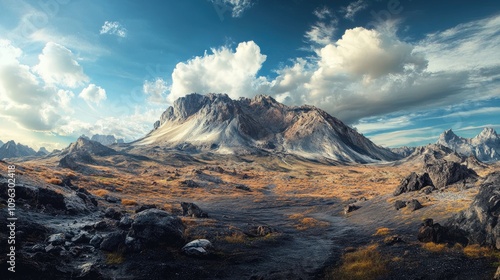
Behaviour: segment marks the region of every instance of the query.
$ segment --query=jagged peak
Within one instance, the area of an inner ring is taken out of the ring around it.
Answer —
[[[490,138],[494,137],[494,138],[498,137],[498,136],[496,132],[493,128],[489,127],[485,127],[478,135],[477,137],[480,138]]]

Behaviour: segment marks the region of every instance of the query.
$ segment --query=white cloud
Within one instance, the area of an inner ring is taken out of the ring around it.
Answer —
[[[143,87],[143,91],[147,96],[148,94],[148,100],[149,102],[158,103],[164,103],[166,102],[166,98],[169,87],[166,81],[165,81],[161,78],[156,78],[156,79],[152,81],[148,80],[144,81]]]
[[[106,34],[115,35],[119,37],[124,38],[126,37],[128,32],[126,28],[122,26],[122,24],[116,21],[110,22],[112,21],[105,21],[102,27],[101,26],[100,34]]]
[[[75,59],[73,53],[68,49],[61,45],[51,42],[47,43],[39,57],[39,64],[34,67],[34,71],[39,74],[42,79],[48,84],[65,86],[73,88],[80,86],[89,81],[89,78],[84,74],[83,69]]]
[[[357,0],[359,1],[352,2],[346,7],[342,8],[342,12],[344,12],[344,17],[348,19],[353,20],[356,14],[361,11],[367,8],[367,5],[364,0]]]
[[[216,10],[217,9],[223,13],[227,10],[230,10],[233,18],[241,17],[243,13],[247,10],[253,5],[253,1],[251,0],[209,0],[216,6]]]
[[[107,98],[106,91],[102,88],[93,84],[91,84],[87,86],[87,87],[83,89],[79,95],[79,97],[86,101],[89,106],[93,104],[99,105],[101,101],[108,99]]]
[[[318,19],[323,20],[328,18],[334,15],[333,14],[333,13],[328,7],[324,6],[324,7],[314,10],[313,13]]]
[[[13,46],[9,40],[0,39],[0,65],[18,64],[18,59],[22,54],[22,50],[18,48]]]
[[[328,24],[323,22],[319,22],[314,25],[306,32],[305,36],[310,42],[315,43],[321,45],[326,45],[331,43],[333,39],[332,40],[335,30],[336,30],[335,25],[337,24],[332,23]]]
[[[176,99],[187,94],[195,92],[199,93],[216,92],[221,92],[226,93],[234,98],[241,96],[251,96],[255,94],[257,88],[259,87],[261,78],[256,77],[257,73],[266,59],[266,56],[260,53],[260,49],[258,45],[252,41],[244,42],[239,44],[234,52],[226,46],[219,49],[212,49],[212,55],[205,52],[204,56],[198,57],[191,59],[185,63],[178,63],[175,68],[172,74],[172,86],[168,99],[171,103]]]

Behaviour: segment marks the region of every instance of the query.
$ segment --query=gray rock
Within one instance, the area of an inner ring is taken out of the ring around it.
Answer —
[[[465,184],[468,182],[475,182],[479,177],[475,171],[466,167],[457,162],[452,162],[444,160],[437,160],[427,164],[425,168],[428,173],[434,184],[437,188],[443,188],[449,185],[456,183],[461,183]]]
[[[182,252],[187,255],[190,256],[204,256],[209,254],[210,249],[214,248],[213,247],[210,241],[206,239],[197,239],[188,243],[182,248]]]
[[[184,234],[184,226],[179,218],[172,215],[165,211],[157,209],[148,209],[137,214],[133,223],[132,224],[132,232],[131,236],[139,239],[139,240],[147,245],[152,246],[156,245],[161,242],[172,246],[176,246],[184,243],[183,232]]]
[[[406,203],[406,207],[412,211],[412,212],[417,210],[423,208],[423,207],[420,202],[416,199],[412,199]]]
[[[108,223],[104,220],[103,220],[96,222],[93,226],[93,228],[97,230],[101,230],[106,228],[108,227]]]
[[[66,237],[64,233],[60,233],[51,235],[47,238],[47,242],[53,245],[62,245],[66,241]]]
[[[118,226],[125,229],[129,229],[131,226],[133,222],[133,220],[130,216],[126,215],[119,220]]]
[[[417,191],[427,186],[429,186],[433,185],[433,183],[428,173],[423,173],[425,174],[419,175],[413,171],[412,173],[402,180],[400,184],[396,189],[392,195],[397,196],[403,193],[415,191]]]
[[[183,210],[183,216],[187,216],[197,218],[207,218],[208,216],[208,214],[200,209],[197,205],[193,203],[182,202],[180,203]]]
[[[122,213],[118,211],[115,208],[109,207],[105,210],[104,216],[109,218],[112,219],[116,220],[120,220],[122,216]]]
[[[103,240],[103,237],[101,235],[97,234],[95,235],[90,239],[89,244],[95,247],[96,248],[98,248]]]
[[[344,207],[344,214],[347,215],[349,213],[359,209],[360,207],[354,204],[350,204]]]
[[[88,232],[84,231],[82,231],[77,235],[72,238],[71,241],[75,243],[88,243],[92,237]]]
[[[66,250],[62,246],[58,245],[49,244],[49,245],[45,247],[45,252],[48,253],[56,255],[60,255],[62,251]]]
[[[121,199],[113,196],[107,195],[105,195],[104,198],[107,202],[112,203],[117,203],[121,202]]]
[[[429,243],[427,242],[441,243],[446,242],[448,239],[447,232],[447,228],[442,226],[438,223],[434,223],[432,219],[425,219],[418,232],[417,238],[420,242]]]
[[[396,200],[394,204],[395,209],[398,210],[399,210],[407,206],[407,202],[405,201],[400,200]]]
[[[122,232],[112,232],[103,237],[103,239],[100,245],[100,249],[106,251],[114,251],[118,250],[121,245],[124,245],[125,240],[124,235]]]
[[[251,192],[252,190],[246,185],[242,184],[238,184],[234,187],[237,189],[243,190],[244,191]]]

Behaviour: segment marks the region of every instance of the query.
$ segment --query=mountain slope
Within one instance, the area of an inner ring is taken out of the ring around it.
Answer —
[[[447,147],[456,151],[456,152],[466,156],[473,155],[478,159],[485,162],[492,161],[496,161],[500,160],[500,138],[493,128],[484,128],[479,135],[472,138],[463,138],[458,136],[451,130],[447,130],[441,134],[437,142],[439,144]]]
[[[252,99],[242,98],[234,101],[224,94],[210,94],[206,95],[190,94],[177,100],[162,115],[159,121],[155,123],[155,129],[144,138],[137,141],[132,145],[140,146],[155,145],[180,149],[186,149],[190,148],[197,151],[209,151],[226,154],[267,153],[281,153],[292,154],[312,159],[321,158],[327,158],[343,162],[374,162],[382,160],[393,160],[401,157],[384,148],[379,147],[363,136],[322,110],[311,106],[289,107],[280,103],[268,96],[259,95]]]

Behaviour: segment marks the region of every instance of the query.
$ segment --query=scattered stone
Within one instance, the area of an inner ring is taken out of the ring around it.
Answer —
[[[422,188],[419,192],[419,193],[423,193],[427,195],[431,194],[436,188],[433,186],[429,186]]]
[[[100,245],[100,249],[106,251],[110,251],[110,252],[118,250],[120,246],[124,244],[124,234],[120,232],[113,232],[103,237],[103,239]]]
[[[246,185],[242,184],[238,184],[234,186],[236,187],[234,188],[238,189],[249,192],[253,191]]]
[[[49,236],[47,240],[47,242],[55,246],[58,245],[63,245],[66,240],[65,234],[63,233],[57,233],[59,234],[54,234]]]
[[[187,216],[195,218],[207,218],[208,216],[208,214],[200,209],[197,205],[193,203],[181,202],[181,206],[183,210],[183,216]]]
[[[405,201],[400,200],[396,200],[394,204],[395,209],[398,210],[399,210],[407,206],[407,202]]]
[[[137,239],[133,237],[129,236],[128,235],[125,239],[125,245],[128,252],[140,252],[142,248],[142,246],[141,242]]]
[[[135,213],[138,213],[143,211],[149,209],[157,208],[157,206],[153,204],[146,204],[142,205],[135,210]]]
[[[112,203],[117,203],[121,202],[121,199],[113,196],[107,195],[105,195],[104,198],[107,202]]]
[[[122,213],[118,211],[115,210],[117,209],[110,207],[108,207],[105,211],[105,217],[116,220],[120,220],[122,216]]]
[[[45,246],[41,244],[36,244],[32,246],[30,250],[32,253],[41,252],[45,252]]]
[[[128,229],[130,228],[133,222],[133,220],[130,216],[126,215],[125,214],[120,220],[118,224],[120,228]]]
[[[196,188],[203,187],[200,184],[192,180],[183,180],[185,181],[181,181],[181,184],[187,187],[192,188]]]
[[[56,246],[52,244],[49,244],[49,245],[45,247],[45,252],[48,253],[56,255],[59,255],[62,251],[66,250],[63,247],[58,245]]]
[[[418,233],[417,238],[420,242],[429,243],[427,242],[442,243],[447,241],[447,229],[439,224],[440,223],[435,223],[434,224],[433,219],[426,219],[421,226]]]
[[[97,234],[98,235],[94,235],[89,242],[89,244],[95,247],[96,248],[98,248],[100,245],[103,239],[102,236]]]
[[[90,241],[91,237],[91,236],[88,232],[84,231],[83,231],[71,239],[72,242],[77,243],[88,243]]]
[[[132,224],[132,232],[131,236],[139,239],[146,244],[153,246],[161,242],[170,245],[178,245],[184,242],[183,236],[184,226],[179,218],[172,215],[165,211],[157,209],[148,209],[137,214],[133,223]]]
[[[96,222],[93,226],[93,228],[97,230],[101,230],[107,228],[108,226],[107,222],[104,220],[100,220],[102,221]]]
[[[423,208],[423,207],[420,202],[416,199],[412,199],[406,203],[406,207],[412,211],[412,212],[417,210]]]
[[[433,185],[433,183],[428,173],[423,173],[425,174],[419,175],[413,171],[412,173],[402,180],[400,184],[396,189],[392,195],[397,196],[403,193],[415,191],[417,191],[427,186],[429,186]]]
[[[360,207],[356,205],[352,204],[350,204],[344,207],[344,214],[347,215],[349,213],[359,209]]]
[[[210,241],[206,239],[197,239],[188,243],[182,248],[182,252],[187,255],[190,256],[205,256],[209,254],[209,250],[213,248],[213,247]]]

